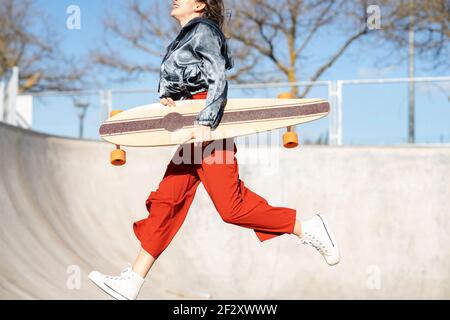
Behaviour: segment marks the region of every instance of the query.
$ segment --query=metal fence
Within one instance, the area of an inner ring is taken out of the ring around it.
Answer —
[[[330,115],[326,118],[296,127],[300,137],[300,143],[325,143],[338,146],[349,144],[403,144],[408,142],[408,83],[414,83],[416,87],[416,129],[418,143],[450,143],[450,77],[426,77],[420,78],[372,79],[284,83],[230,84],[228,98],[274,98],[280,93],[290,91],[293,85],[300,88],[311,87],[308,97],[322,98],[328,100],[331,106]],[[112,109],[125,109],[158,101],[157,91],[153,89],[137,89],[133,90],[99,90],[68,92],[44,92],[33,95],[33,129],[47,133],[73,137],[78,137],[83,128],[80,123],[84,123],[85,138],[98,139],[98,128],[101,122],[105,120]],[[279,136],[285,131],[279,130]]]
[[[409,119],[408,108],[408,84],[413,83],[415,87],[415,121],[414,126],[416,130],[415,142],[420,144],[439,143],[450,143],[450,77],[418,77],[410,78],[371,79],[363,80],[338,80],[335,84],[335,95],[331,97],[335,110],[333,122],[336,126],[336,145],[351,144],[403,144],[408,143],[408,123]]]

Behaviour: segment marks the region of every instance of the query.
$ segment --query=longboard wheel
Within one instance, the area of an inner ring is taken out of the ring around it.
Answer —
[[[283,146],[286,148],[294,148],[298,146],[298,135],[292,130],[294,130],[294,126],[288,126],[287,129],[288,130],[283,136]],[[294,99],[294,95],[290,92],[282,92],[284,93],[280,93],[277,97],[279,99]]]
[[[126,153],[125,151],[120,149],[121,148],[118,148],[112,151],[110,156],[111,164],[115,166],[123,166],[126,162]]]
[[[110,117],[110,118],[124,111],[122,110],[112,110],[109,115]]]
[[[284,133],[283,138],[283,146],[286,148],[294,148],[298,146],[299,144],[298,137],[297,133],[292,131],[287,131],[289,132]]]
[[[284,93],[280,93],[277,97],[279,99],[294,99],[294,95],[292,93],[288,92],[282,92]]]

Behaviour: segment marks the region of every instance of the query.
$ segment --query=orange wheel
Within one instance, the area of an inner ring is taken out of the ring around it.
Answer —
[[[298,140],[298,136],[296,132],[289,131],[283,134],[283,146],[286,148],[294,148],[298,146],[299,144]]]
[[[117,149],[112,151],[110,156],[111,164],[115,166],[121,166],[125,164],[126,162],[126,153],[125,151],[120,149],[121,148],[117,148]]]
[[[124,111],[122,110],[113,110],[111,111],[109,117],[110,115],[110,118]]]
[[[283,135],[283,146],[286,148],[294,148],[298,146],[298,135],[292,130],[294,130],[294,126],[289,126],[287,127],[288,131]],[[294,95],[292,93],[288,92],[282,92],[284,93],[280,93],[277,97],[279,99],[294,99]]]
[[[292,99],[294,98],[292,94],[293,93],[287,92],[283,92],[285,93],[281,93],[276,97],[279,99]]]

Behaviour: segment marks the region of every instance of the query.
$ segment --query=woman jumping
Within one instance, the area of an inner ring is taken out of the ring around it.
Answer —
[[[167,248],[184,221],[195,195],[196,189],[201,182],[214,203],[215,207],[225,222],[252,229],[261,242],[287,233],[295,235],[300,243],[309,244],[319,251],[329,265],[336,265],[340,259],[338,247],[327,222],[322,214],[305,221],[297,219],[295,209],[270,206],[265,199],[248,189],[239,177],[238,166],[235,156],[237,149],[233,139],[227,139],[211,142],[211,131],[218,127],[226,104],[228,87],[225,72],[232,67],[225,36],[221,30],[224,19],[224,9],[223,0],[174,0],[171,15],[181,24],[181,30],[176,38],[169,46],[161,65],[159,92],[161,103],[168,107],[175,107],[174,100],[197,99],[206,99],[206,107],[197,115],[194,129],[188,140],[196,142],[180,146],[175,157],[188,151],[192,155],[196,147],[204,151],[213,142],[215,147],[205,155],[202,151],[201,161],[188,161],[182,162],[171,160],[157,190],[149,195],[146,204],[149,213],[148,218],[134,223],[134,233],[142,245],[134,263],[118,276],[109,276],[93,270],[88,277],[98,286],[114,298],[130,300],[136,299],[150,269],[163,251]]]

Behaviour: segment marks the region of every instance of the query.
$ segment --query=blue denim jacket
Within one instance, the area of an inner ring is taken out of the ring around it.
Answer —
[[[174,41],[168,46],[167,51],[161,65],[159,85],[158,89],[160,98],[169,97],[175,100],[184,100],[199,92],[208,91],[205,108],[197,115],[196,122],[202,125],[207,125],[214,129],[219,125],[226,103],[228,86],[225,71],[232,68],[232,62],[228,50],[226,39],[218,25],[213,21],[202,17],[198,17],[191,20],[183,27]]]

